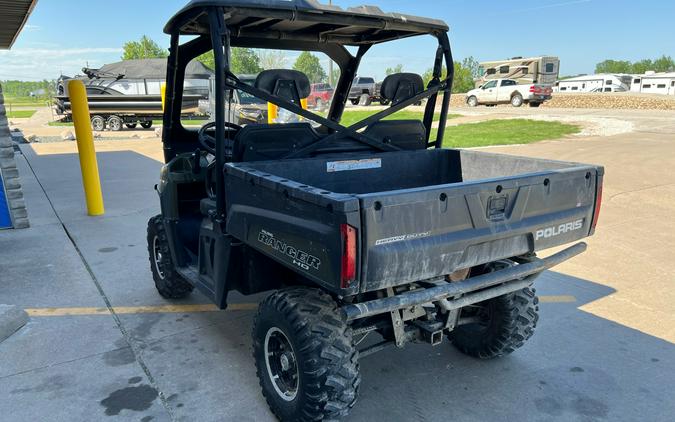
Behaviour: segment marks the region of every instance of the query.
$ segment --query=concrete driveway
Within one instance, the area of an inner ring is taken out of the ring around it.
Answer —
[[[0,345],[0,414],[13,421],[62,420],[198,421],[273,420],[259,391],[250,350],[251,322],[257,298],[234,296],[231,310],[216,312],[199,293],[179,302],[167,302],[154,291],[145,246],[145,222],[159,210],[153,186],[158,176],[161,147],[157,141],[97,142],[106,206],[105,217],[86,217],[74,143],[25,146],[19,161],[32,228],[26,230],[0,232],[0,301],[30,308],[31,322]],[[362,392],[350,420],[474,421],[479,420],[626,420],[670,421],[675,413],[675,331],[675,303],[672,290],[673,271],[667,264],[675,245],[673,167],[675,159],[675,114],[659,112],[520,110],[498,108],[487,111],[498,116],[546,115],[589,116],[633,122],[633,132],[606,137],[573,137],[559,141],[491,149],[500,152],[603,164],[606,168],[605,195],[599,228],[586,253],[542,276],[536,284],[543,300],[537,333],[524,348],[501,360],[479,361],[463,356],[446,343],[438,346],[412,345],[402,350],[392,349],[361,359]]]

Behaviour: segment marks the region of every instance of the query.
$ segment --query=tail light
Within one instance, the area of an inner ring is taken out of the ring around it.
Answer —
[[[529,92],[532,93],[534,93],[536,90],[536,86],[532,85],[533,86],[530,86]]]
[[[355,228],[347,224],[341,224],[340,229],[341,231],[342,243],[341,276],[341,288],[348,288],[350,283],[355,280],[356,276],[357,243],[356,232]]]
[[[601,179],[598,180],[598,184],[596,198],[595,202],[593,218],[591,223],[590,234],[592,234],[595,230],[598,220],[601,207],[603,187]]]

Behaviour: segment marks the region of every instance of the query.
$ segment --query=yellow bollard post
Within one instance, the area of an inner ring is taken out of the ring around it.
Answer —
[[[91,216],[104,215],[104,207],[94,143],[86,91],[85,87],[82,81],[78,80],[70,80],[68,83],[68,90],[71,103],[72,115],[75,129],[77,145],[88,214]]]
[[[268,117],[267,122],[270,124],[274,123],[278,115],[278,106],[269,102],[267,104],[268,113]]]
[[[308,100],[307,98],[303,98],[299,101],[301,101],[301,107],[306,110],[307,110],[308,106]]]
[[[161,83],[160,87],[160,91],[162,107],[162,111],[163,113],[165,109],[166,91],[166,83]]]

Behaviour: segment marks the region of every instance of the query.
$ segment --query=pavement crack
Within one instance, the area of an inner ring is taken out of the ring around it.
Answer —
[[[106,306],[121,333],[132,352],[136,361],[144,372],[150,384],[158,393],[159,399],[169,416],[170,420],[175,421],[175,416],[164,394],[160,389],[154,377],[142,357],[142,351],[123,324],[93,271],[76,242],[58,213],[52,201],[37,175],[29,160],[26,157],[26,162],[47,200],[54,214],[60,223],[65,233],[79,257]]]
[[[648,190],[671,186],[675,185],[675,183],[667,183],[665,184],[655,185],[637,189],[620,192],[613,195],[609,198],[610,201],[616,198],[617,197],[627,194],[645,191]]]
[[[121,350],[127,347],[123,347],[121,348],[117,348],[87,355],[76,358],[38,367],[32,368],[22,371],[11,374],[0,376],[0,380],[16,376],[34,372],[49,368],[55,367],[79,361],[103,355],[106,353]]]

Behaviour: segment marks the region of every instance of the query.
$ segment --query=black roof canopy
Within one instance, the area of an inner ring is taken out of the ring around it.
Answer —
[[[337,6],[324,5],[315,0],[193,0],[168,22],[164,29],[166,33],[178,32],[183,35],[209,34],[207,7],[223,7],[225,16],[225,22],[231,34],[232,45],[250,44],[254,40],[266,40],[301,41],[317,43],[333,43],[347,45],[365,45],[418,35],[435,34],[448,31],[447,25],[440,20],[419,17],[396,13],[386,13],[374,6],[362,6],[343,9]]]

